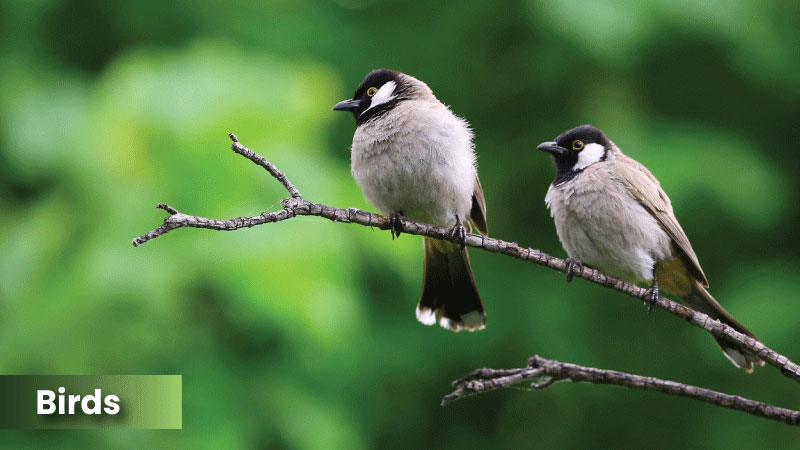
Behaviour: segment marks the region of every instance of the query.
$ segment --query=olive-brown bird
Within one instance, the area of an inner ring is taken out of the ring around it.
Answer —
[[[553,141],[540,144],[538,149],[552,154],[558,174],[546,193],[545,201],[555,222],[557,233],[573,264],[578,261],[630,282],[652,282],[649,292],[650,301],[657,299],[659,287],[679,297],[685,304],[718,320],[751,337],[756,337],[731,316],[707,291],[708,282],[688,239],[676,218],[670,201],[657,180],[647,168],[626,155],[598,129],[589,124],[565,131]],[[736,366],[750,373],[754,363],[764,365],[758,355],[712,335],[728,359]]]

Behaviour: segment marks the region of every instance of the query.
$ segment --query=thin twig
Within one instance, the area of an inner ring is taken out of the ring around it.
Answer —
[[[241,144],[235,134],[230,133],[229,138],[233,141],[232,148],[233,151],[247,158],[265,169],[284,186],[292,198],[302,199],[302,196],[292,183],[287,179],[285,175],[281,172],[271,163],[265,158]]]
[[[544,379],[540,382],[534,382],[531,387],[537,390],[545,389],[559,381],[565,380],[622,386],[630,388],[661,392],[671,395],[685,397],[744,412],[761,417],[786,423],[792,425],[800,425],[800,411],[778,407],[756,401],[695,386],[662,379],[637,375],[616,371],[588,367],[546,359],[537,355],[528,360],[528,367],[517,369],[479,369],[470,374],[455,381],[457,389],[443,398],[442,405],[469,395],[485,392],[517,384],[529,379]]]

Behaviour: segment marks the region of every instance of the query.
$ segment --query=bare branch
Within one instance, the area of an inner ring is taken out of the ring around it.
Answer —
[[[546,389],[555,383],[564,380],[622,386],[630,388],[661,392],[671,395],[685,397],[744,412],[761,417],[786,423],[792,425],[800,425],[800,411],[778,407],[760,402],[691,385],[651,377],[647,377],[616,371],[588,367],[546,359],[537,355],[528,360],[528,367],[517,369],[479,369],[455,381],[456,390],[443,398],[442,405],[469,395],[485,392],[520,383],[526,380],[539,379],[544,381],[531,383],[534,390]]]
[[[156,229],[150,231],[144,235],[135,238],[131,241],[134,246],[138,246],[150,240],[158,237],[174,229],[183,227],[202,228],[224,231],[231,231],[243,228],[247,228],[266,223],[277,222],[294,217],[293,210],[286,208],[273,212],[264,212],[258,216],[248,217],[242,217],[224,220],[213,219],[197,216],[187,215],[179,212],[171,206],[159,203],[156,208],[166,210],[171,214],[164,219],[164,223]]]
[[[282,172],[281,172],[271,163],[265,158],[241,144],[235,134],[230,133],[229,138],[233,141],[232,148],[233,151],[249,159],[258,165],[264,168],[286,188],[292,198],[302,199],[301,194]]]
[[[386,230],[390,227],[387,217],[352,208],[344,209],[310,202],[304,199],[300,193],[276,167],[264,158],[240,144],[232,133],[233,150],[264,168],[286,188],[291,197],[281,200],[283,209],[271,212],[264,212],[257,216],[220,220],[184,214],[167,205],[159,204],[158,208],[163,209],[169,213],[161,226],[143,235],[133,239],[133,245],[137,246],[177,228],[189,227],[229,231],[262,224],[287,220],[297,216],[318,216],[335,222],[352,223]],[[660,296],[654,305],[691,323],[756,354],[767,363],[777,368],[787,377],[800,382],[800,366],[756,340],[740,333],[731,327],[704,314]],[[524,260],[567,274],[567,261],[532,248],[524,248],[515,243],[475,234],[467,233],[466,240],[467,246]],[[585,266],[579,266],[571,274],[596,284],[617,290],[639,300],[644,300],[648,290]],[[452,241],[459,239],[448,228],[401,219],[404,233]],[[518,377],[518,372],[504,376]]]

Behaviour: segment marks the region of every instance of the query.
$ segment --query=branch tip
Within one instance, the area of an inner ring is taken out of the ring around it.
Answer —
[[[176,209],[166,204],[162,203],[158,203],[156,207],[158,209],[162,209],[166,211],[171,215],[174,215],[179,213]]]
[[[554,377],[551,376],[544,379],[544,381],[531,383],[531,388],[535,390],[543,390],[550,386],[558,380],[558,378]]]

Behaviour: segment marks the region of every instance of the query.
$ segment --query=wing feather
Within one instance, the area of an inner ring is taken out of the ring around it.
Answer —
[[[480,233],[484,235],[488,235],[488,226],[486,216],[486,202],[480,181],[476,175],[475,182],[475,186],[472,201],[472,205],[470,215],[470,219]]]
[[[688,238],[676,218],[670,201],[657,180],[648,169],[636,161],[618,152],[615,163],[623,166],[616,172],[627,190],[661,225],[673,241],[687,267],[700,283],[708,288],[708,282]]]

